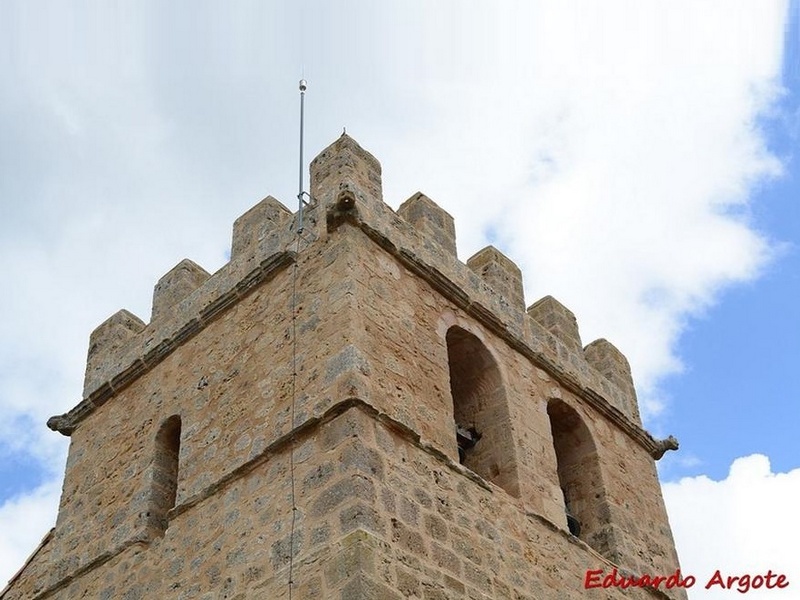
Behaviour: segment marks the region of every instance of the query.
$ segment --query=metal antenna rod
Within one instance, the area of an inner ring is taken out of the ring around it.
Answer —
[[[300,133],[299,156],[299,178],[298,201],[299,205],[298,210],[298,233],[302,233],[304,226],[303,221],[304,189],[303,191],[304,181],[303,173],[304,165],[303,148],[304,138],[304,102],[305,92],[307,88],[307,83],[305,79],[299,80],[300,100]]]

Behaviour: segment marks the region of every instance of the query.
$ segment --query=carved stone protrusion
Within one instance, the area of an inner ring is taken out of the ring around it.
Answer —
[[[466,265],[477,274],[496,292],[505,298],[511,307],[520,311],[524,311],[524,296],[521,271],[515,263],[493,246],[487,246],[468,259]]]
[[[537,301],[527,309],[528,315],[544,327],[570,349],[577,352],[583,350],[577,321],[574,313],[553,297],[549,295]]]
[[[326,220],[328,231],[336,228],[343,221],[349,218],[357,217],[359,209],[363,203],[363,195],[359,189],[350,179],[345,179],[339,182],[334,201],[327,205],[326,216]]]
[[[613,383],[630,398],[629,412],[631,417],[638,421],[639,417],[638,406],[630,365],[627,359],[615,346],[605,339],[597,339],[585,347],[584,353],[587,363]]]
[[[204,283],[211,276],[204,269],[189,259],[184,259],[163,276],[154,287],[151,322],[158,319]]]
[[[440,246],[454,256],[457,254],[455,229],[453,217],[423,193],[417,192],[402,204],[397,210],[397,214],[415,227],[423,237],[434,240]]]
[[[108,365],[108,357],[115,354],[117,350],[127,344],[129,340],[145,328],[145,323],[135,315],[126,310],[121,309],[105,321],[94,330],[90,337],[84,383],[84,397],[103,383],[109,378]]]
[[[340,184],[346,182],[352,188],[377,200],[382,201],[382,190],[381,167],[377,159],[346,134],[342,134],[335,142],[319,153],[310,166],[310,193],[314,202],[330,205],[336,202],[340,191]],[[358,200],[356,192],[354,197]]]
[[[268,196],[239,217],[233,224],[233,231],[231,251],[231,260],[237,260],[243,257],[251,257],[255,255],[258,247],[271,233],[277,232],[282,224],[288,222],[292,212],[273,196]]]
[[[652,455],[655,460],[660,460],[666,452],[670,450],[675,451],[679,450],[679,442],[674,436],[670,435],[664,439],[656,440],[656,448]]]

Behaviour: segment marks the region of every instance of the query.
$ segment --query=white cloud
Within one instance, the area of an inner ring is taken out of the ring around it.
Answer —
[[[693,1],[673,3],[666,13],[652,2],[582,2],[515,5],[515,10],[493,10],[458,21],[459,34],[475,41],[464,48],[453,41],[459,37],[446,27],[418,51],[435,57],[439,69],[418,75],[425,100],[433,108],[437,124],[414,132],[424,149],[411,158],[392,155],[387,169],[403,167],[402,178],[413,181],[455,214],[463,256],[485,244],[484,229],[491,224],[502,245],[524,270],[529,302],[550,293],[575,310],[587,341],[609,336],[631,359],[647,417],[661,410],[658,380],[682,367],[673,349],[686,321],[712,304],[722,288],[755,277],[771,255],[770,242],[747,223],[747,209],[755,184],[781,174],[782,164],[767,150],[758,119],[772,112],[778,99],[786,3],[737,2],[734,7]]]
[[[41,485],[32,491],[7,500],[0,505],[0,568],[0,590],[4,587],[6,582],[21,568],[26,559],[30,556],[49,529],[55,525],[57,510],[61,489],[61,478],[57,477]]]
[[[738,595],[739,591],[723,590],[716,584],[708,590],[703,589],[719,568],[722,577],[765,574],[769,570],[786,575],[790,585],[782,590],[752,589],[745,594],[748,599],[795,598],[800,584],[800,564],[797,560],[796,542],[800,535],[800,523],[794,514],[800,492],[800,468],[786,473],[772,473],[768,457],[761,455],[752,455],[734,460],[727,478],[721,481],[714,481],[705,476],[685,478],[676,483],[668,483],[663,486],[663,492],[679,554],[683,573],[695,575],[697,582],[690,591],[692,600],[720,599]]]

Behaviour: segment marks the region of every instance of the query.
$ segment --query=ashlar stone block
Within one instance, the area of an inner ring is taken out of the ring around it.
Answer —
[[[553,297],[549,295],[537,301],[527,309],[528,315],[544,327],[555,336],[571,350],[580,352],[582,347],[577,320],[574,313]]]
[[[125,309],[121,309],[96,328],[92,333],[90,338],[84,382],[84,397],[110,378],[110,368],[114,363],[109,357],[114,356],[119,349],[126,345],[128,341],[145,328],[145,323],[135,315]]]
[[[272,233],[276,233],[281,226],[287,223],[292,214],[290,210],[272,196],[268,196],[242,215],[234,222],[232,239],[231,260],[246,259],[255,255],[258,248]]]
[[[310,165],[310,188],[313,201],[326,206],[335,204],[339,192],[343,189],[354,189],[364,194],[374,201],[382,203],[382,189],[381,166],[377,159],[345,133],[317,156]],[[367,198],[356,198],[357,203],[360,199],[366,202]]]
[[[521,270],[514,262],[493,246],[487,246],[468,259],[466,265],[477,274],[496,292],[506,299],[512,308],[524,312],[524,295]]]
[[[617,386],[625,395],[628,400],[626,408],[628,414],[636,423],[640,422],[640,418],[634,385],[629,362],[623,354],[611,343],[605,339],[597,339],[585,347],[584,354],[588,363],[596,370]]]
[[[204,269],[189,259],[184,259],[163,276],[154,287],[151,322],[157,320],[204,283],[211,276]]]
[[[407,200],[398,208],[397,213],[416,228],[420,234],[427,238],[431,239],[454,256],[457,254],[455,229],[453,217],[423,193],[418,192]]]

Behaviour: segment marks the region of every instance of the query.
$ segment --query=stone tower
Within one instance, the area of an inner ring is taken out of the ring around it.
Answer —
[[[587,571],[640,576],[670,575],[679,567],[654,463],[675,440],[655,441],[642,427],[627,360],[605,339],[582,346],[574,314],[550,296],[525,307],[520,269],[495,248],[489,246],[462,264],[457,258],[453,218],[420,192],[394,211],[382,201],[380,164],[345,134],[311,162],[311,201],[299,236],[296,217],[271,196],[235,221],[230,262],[212,275],[188,259],[179,263],[156,283],[149,324],[121,309],[91,334],[83,397],[76,407],[47,424],[71,440],[57,524],[0,596],[1,600],[50,599],[429,599],[685,598],[679,588],[584,589]]]

